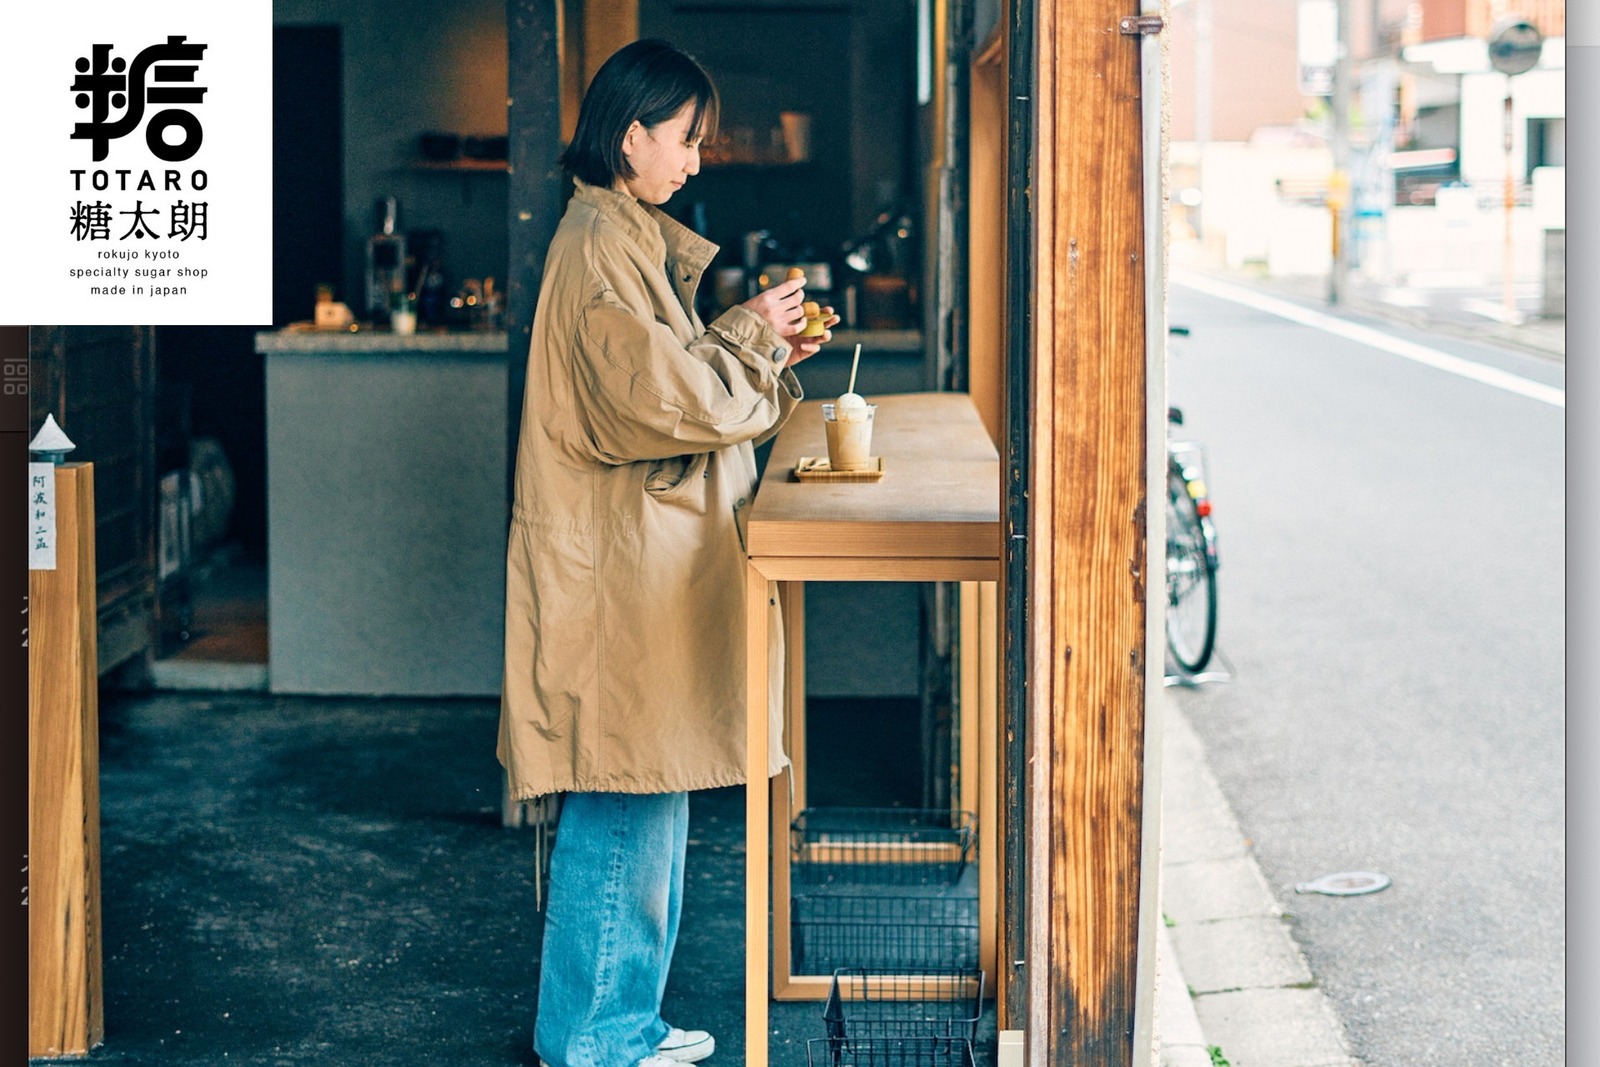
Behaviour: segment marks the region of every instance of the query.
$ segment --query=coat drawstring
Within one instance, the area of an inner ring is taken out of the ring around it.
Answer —
[[[542,911],[548,880],[548,858],[561,804],[559,794],[546,794],[527,800],[519,800],[513,797],[508,776],[503,774],[502,824],[509,828],[529,827],[534,830],[535,864],[535,911]]]
[[[545,794],[531,802],[529,816],[535,826],[535,897],[536,911],[542,911],[544,897],[547,890],[550,845],[560,808],[559,794]]]

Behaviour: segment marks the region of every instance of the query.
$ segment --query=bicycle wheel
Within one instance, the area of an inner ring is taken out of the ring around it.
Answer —
[[[1196,503],[1190,496],[1182,471],[1169,464],[1166,541],[1166,582],[1167,590],[1166,631],[1167,645],[1177,665],[1188,674],[1199,673],[1208,663],[1214,651],[1217,619],[1217,593],[1215,572],[1207,553]]]

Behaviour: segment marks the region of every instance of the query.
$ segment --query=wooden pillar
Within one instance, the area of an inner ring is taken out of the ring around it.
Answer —
[[[605,60],[621,47],[637,39],[639,34],[639,6],[637,0],[585,0],[583,41],[584,51],[584,83],[585,89]]]
[[[56,466],[56,569],[29,571],[29,799],[28,912],[29,923],[29,1057],[84,1055],[103,1039],[98,768],[95,525],[92,464]]]
[[[968,391],[997,448],[1003,438],[1002,403],[1004,392],[1006,205],[1006,100],[1005,39],[1002,26],[978,53],[971,66],[968,128],[970,137],[968,215],[967,315]]]
[[[1121,19],[1135,12],[1125,0],[1076,0],[1071,5],[1018,0],[1012,21],[1013,133],[1031,143],[1031,151],[1012,155],[1014,183],[1021,174],[1025,256],[1007,288],[1027,307],[1012,306],[1013,370],[1027,376],[1008,413],[1008,439],[1027,453],[1008,492],[1024,495],[1023,506],[1007,511],[1026,544],[1022,717],[1029,770],[1025,790],[1027,1062],[1031,1065],[1128,1065],[1135,1062],[1134,1027],[1139,952],[1146,704],[1146,580],[1161,581],[1148,553],[1145,206],[1140,39],[1121,32]]]

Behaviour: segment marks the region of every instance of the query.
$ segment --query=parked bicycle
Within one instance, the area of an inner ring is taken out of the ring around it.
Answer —
[[[1216,573],[1218,565],[1217,540],[1205,477],[1203,448],[1197,441],[1172,439],[1169,428],[1167,457],[1166,548],[1166,642],[1172,661],[1185,677],[1197,675],[1206,669],[1216,651],[1218,600]],[[1168,427],[1183,425],[1183,413],[1178,407],[1168,407]],[[1174,336],[1188,336],[1189,328],[1176,325],[1168,330]]]

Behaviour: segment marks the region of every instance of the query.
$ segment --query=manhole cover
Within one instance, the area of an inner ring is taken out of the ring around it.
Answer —
[[[1296,893],[1317,893],[1334,896],[1351,896],[1377,892],[1389,886],[1392,882],[1388,876],[1374,872],[1344,872],[1325,875],[1312,881],[1296,885]]]

